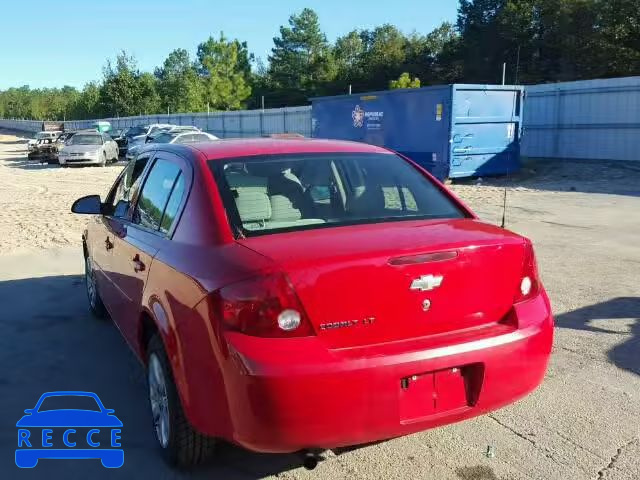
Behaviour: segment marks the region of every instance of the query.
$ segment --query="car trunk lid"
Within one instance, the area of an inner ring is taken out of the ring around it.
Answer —
[[[524,255],[524,240],[520,236],[494,226],[470,219],[459,220],[411,221],[317,229],[252,237],[240,240],[242,244],[272,259],[286,272],[318,335],[331,348],[344,348],[439,334],[479,327],[498,322],[504,318],[511,308],[521,278]]]

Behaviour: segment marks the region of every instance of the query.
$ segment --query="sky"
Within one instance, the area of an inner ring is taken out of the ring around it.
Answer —
[[[159,66],[173,49],[184,48],[194,57],[199,43],[224,31],[226,37],[248,42],[249,50],[266,61],[281,25],[286,24],[290,15],[308,6],[318,13],[322,29],[330,41],[354,29],[372,28],[385,23],[391,23],[407,33],[414,31],[425,34],[444,21],[455,22],[458,0],[310,0],[304,1],[286,0],[170,0],[82,0],[23,0],[5,2],[2,7],[0,38],[0,90],[29,84],[33,88],[71,86],[80,88],[87,82],[100,79],[107,58],[114,58],[122,48],[135,56],[141,70],[150,71]]]

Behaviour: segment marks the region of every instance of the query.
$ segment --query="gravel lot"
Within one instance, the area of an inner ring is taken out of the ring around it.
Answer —
[[[86,311],[79,242],[84,219],[68,213],[73,199],[89,193],[105,193],[121,167],[67,169],[29,164],[26,159],[26,140],[0,132],[0,301],[1,305],[0,372],[1,449],[0,478],[81,478],[144,476],[150,478],[308,478],[508,480],[515,479],[640,479],[640,164],[587,163],[539,164],[515,177],[455,184],[452,188],[487,221],[499,223],[504,186],[508,193],[507,227],[530,237],[536,245],[540,269],[554,307],[557,324],[554,352],[546,380],[535,393],[508,408],[470,421],[369,446],[329,453],[315,471],[302,470],[297,455],[257,455],[229,445],[222,446],[214,464],[185,475],[166,470],[155,449],[147,407],[143,372],[116,331],[108,322],[95,322]],[[15,424],[25,408],[31,408],[43,391],[66,389],[96,391],[108,408],[113,408],[124,424],[125,467],[116,471],[103,469],[98,462],[42,461],[33,471],[19,470],[14,466]],[[495,459],[484,456],[488,445],[495,447]]]

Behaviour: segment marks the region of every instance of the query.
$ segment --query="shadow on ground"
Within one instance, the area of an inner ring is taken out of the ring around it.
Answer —
[[[17,445],[16,422],[27,408],[33,408],[43,392],[61,390],[79,390],[96,392],[107,408],[112,408],[123,423],[122,442],[125,453],[125,465],[117,470],[107,470],[96,460],[41,460],[35,469],[20,471],[20,476],[40,478],[44,475],[49,479],[82,477],[89,478],[138,477],[143,471],[146,478],[200,478],[255,479],[301,467],[301,458],[297,455],[269,455],[255,454],[230,445],[222,444],[212,462],[190,473],[176,474],[165,466],[156,447],[148,410],[144,371],[111,322],[96,320],[87,311],[83,276],[73,275],[0,281],[0,328],[2,332],[0,338],[0,383],[2,394],[0,398],[0,448],[5,454],[0,461],[0,478],[15,478],[17,470],[11,452]]]
[[[640,163],[627,161],[587,160],[530,159],[525,161],[521,170],[513,174],[484,178],[478,183],[478,178],[462,179],[455,180],[455,184],[515,188],[519,187],[538,190],[612,194],[632,196],[640,196]]]
[[[621,297],[586,307],[556,316],[556,325],[561,328],[566,328],[628,337],[621,343],[612,348],[608,353],[609,358],[617,367],[631,372],[640,375],[640,298],[632,297]],[[629,333],[621,333],[619,327],[616,322],[625,321],[632,320]],[[602,326],[602,321],[610,322],[611,329],[589,324],[597,319]]]
[[[7,163],[5,164],[10,168],[16,168],[26,170],[39,170],[53,168],[59,168],[59,165],[53,164],[42,163],[38,160],[29,160],[26,156],[2,158],[2,161]]]

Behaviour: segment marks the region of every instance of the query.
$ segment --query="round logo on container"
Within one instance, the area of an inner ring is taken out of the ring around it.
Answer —
[[[363,109],[358,105],[357,104],[352,112],[353,126],[357,128],[359,128],[363,127],[364,120],[365,116],[365,113]]]

